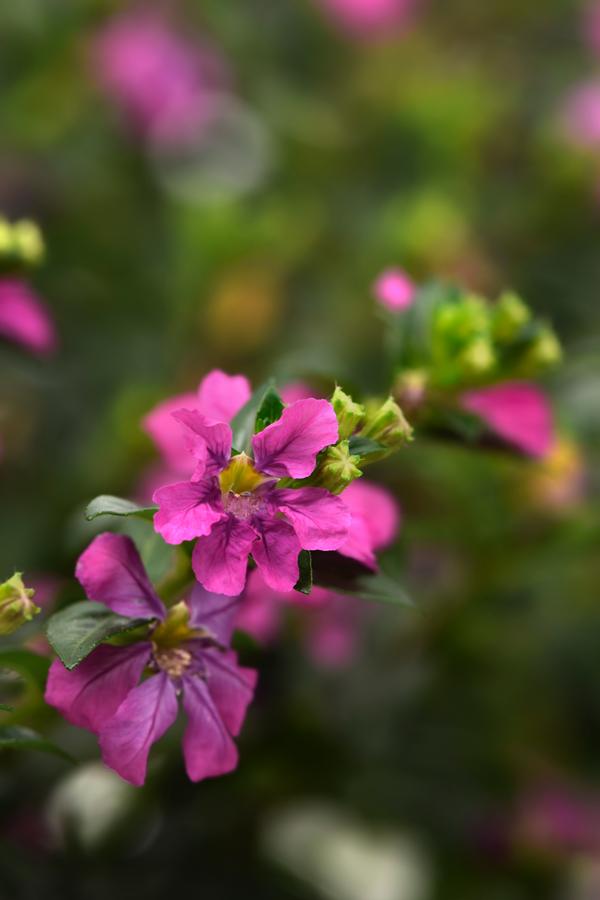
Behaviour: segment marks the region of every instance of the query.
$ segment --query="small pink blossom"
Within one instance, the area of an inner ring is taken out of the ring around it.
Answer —
[[[391,31],[395,32],[408,26],[418,0],[319,0],[320,4],[333,21],[356,38],[365,39],[388,37]]]
[[[563,783],[549,783],[535,786],[527,792],[520,802],[516,817],[515,828],[516,836],[520,844],[536,851],[553,855],[557,853],[597,853],[600,849],[600,805],[597,798]]]
[[[229,425],[208,419],[196,410],[182,409],[172,415],[183,427],[187,448],[196,463],[191,480],[165,486],[155,491],[154,500],[160,507],[154,519],[155,528],[168,543],[196,540],[192,560],[195,575],[207,590],[232,596],[241,593],[245,584],[248,555],[252,555],[266,582],[276,590],[291,590],[299,577],[298,556],[301,549],[336,550],[346,541],[350,516],[342,500],[324,489],[313,487],[289,488],[276,486],[280,479],[303,479],[313,472],[319,451],[338,440],[337,420],[331,404],[326,400],[307,399],[297,401],[284,409],[280,419],[252,437],[252,459],[244,453],[232,456],[232,433]]]
[[[235,600],[206,593],[198,584],[185,603],[183,635],[174,646],[173,640],[162,642],[160,635],[175,607],[168,613],[152,587],[133,542],[128,537],[107,533],[97,536],[78,561],[76,573],[88,597],[121,614],[156,619],[158,624],[147,640],[125,646],[101,645],[71,672],[57,659],[51,666],[45,696],[70,722],[97,734],[105,763],[133,785],[144,784],[150,748],[176,720],[179,696],[189,723],[183,737],[183,750],[188,777],[195,781],[229,772],[237,766],[237,750],[232,738],[239,734],[256,683],[255,671],[238,666],[236,654],[228,649],[237,605]]]
[[[47,355],[55,351],[58,343],[55,329],[49,314],[42,302],[24,280],[13,277],[1,277],[0,282],[0,335],[21,345],[32,352],[41,355]]]
[[[461,396],[461,406],[466,410],[480,417],[494,433],[529,456],[540,458],[546,456],[551,450],[555,441],[555,435],[551,407],[545,394],[536,385],[525,382],[506,382],[492,386],[470,391]]]
[[[402,311],[411,306],[415,298],[416,290],[414,283],[403,270],[396,268],[385,270],[379,277],[373,287],[374,294],[380,305],[393,312]]]
[[[110,21],[96,39],[93,56],[97,76],[104,89],[115,99],[135,128],[145,137],[155,144],[172,145],[187,141],[209,122],[214,115],[216,92],[224,79],[223,66],[213,53],[198,46],[176,31],[168,20],[157,10],[137,10],[123,13]]]
[[[600,147],[600,81],[589,81],[577,86],[566,99],[563,110],[563,123],[566,134],[572,142],[586,149],[596,149]]]

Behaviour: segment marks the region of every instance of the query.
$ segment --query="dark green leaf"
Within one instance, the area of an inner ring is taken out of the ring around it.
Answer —
[[[157,506],[145,507],[141,506],[129,500],[109,495],[100,495],[91,501],[86,508],[85,516],[88,522],[102,515],[119,516],[134,516],[145,519],[151,520],[158,508]]]
[[[119,615],[100,603],[89,601],[83,601],[71,605],[52,616],[47,625],[47,634],[50,642],[67,669],[73,669],[101,643],[112,637],[134,629],[151,621],[147,618],[131,618]]]
[[[298,581],[294,587],[295,590],[307,595],[311,592],[313,583],[312,564],[311,553],[307,550],[302,550],[299,555],[298,559],[299,569],[299,577]]]
[[[349,440],[349,450],[352,455],[358,455],[362,458],[386,451],[384,447],[376,441],[356,435],[352,435]]]
[[[20,726],[4,726],[0,728],[0,749],[4,748],[25,749],[32,749],[56,755],[73,763],[73,758],[61,748],[52,742],[44,738],[31,729]]]
[[[0,669],[9,669],[14,670],[30,679],[43,691],[46,680],[50,663],[46,657],[21,648],[8,648],[0,650]]]
[[[14,711],[14,707],[8,705],[3,703],[0,703],[0,711],[12,712]]]
[[[381,571],[377,574],[361,576],[357,580],[356,586],[350,591],[345,592],[367,600],[405,606],[414,606],[413,601],[393,575]]]
[[[249,451],[251,446],[251,439],[254,433],[257,415],[261,407],[269,392],[274,391],[274,381],[271,379],[259,387],[253,394],[247,402],[239,411],[233,419],[231,423],[232,435],[232,445],[238,452]]]
[[[269,425],[276,421],[280,418],[284,408],[284,404],[281,398],[275,389],[271,387],[264,396],[256,415],[254,429],[255,433],[261,431]]]

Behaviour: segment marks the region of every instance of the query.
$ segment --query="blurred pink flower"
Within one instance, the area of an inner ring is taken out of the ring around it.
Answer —
[[[533,457],[542,458],[550,452],[555,442],[555,435],[551,407],[547,397],[536,385],[525,382],[507,382],[467,392],[460,399],[461,406],[466,410],[480,417],[494,433],[526,454]]]
[[[530,849],[547,854],[564,853],[598,852],[600,848],[600,804],[597,799],[562,783],[537,786],[530,790],[521,801],[516,815],[515,832],[518,842]]]
[[[93,50],[93,63],[99,82],[116,101],[135,128],[145,137],[156,144],[170,145],[182,143],[196,135],[211,119],[215,111],[216,94],[226,79],[223,64],[213,52],[192,42],[174,29],[171,23],[157,10],[136,10],[126,12],[110,21],[96,38]]]
[[[49,314],[42,302],[23,279],[3,276],[0,280],[0,335],[21,345],[32,352],[41,355],[48,355],[56,350],[58,343],[56,332]]]
[[[378,278],[373,287],[374,294],[380,305],[393,312],[397,312],[408,308],[413,302],[416,292],[416,288],[413,282],[404,271],[398,268],[393,268],[384,271]]]
[[[319,4],[335,23],[355,37],[365,39],[388,37],[393,33],[407,26],[417,5],[418,0],[318,0]]]
[[[574,89],[565,101],[562,114],[563,126],[567,135],[572,142],[584,148],[593,149],[600,147],[600,81],[591,81],[583,83]]]

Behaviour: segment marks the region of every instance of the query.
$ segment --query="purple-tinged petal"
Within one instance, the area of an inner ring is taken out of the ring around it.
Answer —
[[[68,721],[75,725],[97,732],[110,720],[129,693],[137,684],[150,655],[151,645],[145,642],[126,647],[119,647],[106,644],[99,646],[73,670],[67,670],[58,659],[53,662],[49,672],[45,694],[46,702],[58,709]]]
[[[135,545],[131,538],[111,533],[102,533],[95,538],[79,558],[75,572],[89,599],[103,603],[115,612],[125,616],[138,617],[154,617],[162,620],[165,615],[165,609],[150,583]]]
[[[348,533],[348,537],[338,549],[338,552],[345,556],[356,560],[376,572],[378,566],[377,559],[374,550],[372,538],[364,517],[352,515],[351,521]]]
[[[222,519],[225,514],[222,508],[218,486],[214,478],[199,482],[182,482],[164,486],[156,491],[153,498],[160,508],[154,518],[154,527],[167,543],[176,544],[209,534],[215,523]]]
[[[183,705],[189,721],[183,739],[183,750],[188,777],[193,781],[199,781],[205,778],[224,774],[236,768],[238,760],[237,749],[219,713],[206,684],[200,677],[185,677],[183,681]]]
[[[227,646],[230,641],[234,626],[240,601],[238,596],[233,597],[209,592],[201,585],[196,583],[187,602],[190,610],[190,625],[193,629],[202,627],[208,630],[220,644]]]
[[[298,400],[318,397],[319,393],[307,383],[299,380],[287,383],[280,391],[280,395],[285,404],[290,405]]]
[[[198,540],[192,555],[192,565],[196,577],[207,590],[229,596],[236,596],[241,593],[245,585],[248,555],[256,538],[256,532],[246,523],[228,515],[226,519],[216,524],[209,535]]]
[[[296,532],[302,548],[318,550],[337,550],[347,539],[351,516],[341,498],[332,495],[323,488],[306,487],[308,488],[273,490],[269,499],[290,522]]]
[[[141,786],[145,782],[148,756],[151,745],[159,739],[176,719],[178,707],[175,685],[166,673],[162,672],[149,678],[130,692],[117,710],[114,716],[100,732],[99,741],[104,762],[124,779],[137,786]]]
[[[285,521],[277,519],[268,520],[258,519],[253,522],[259,536],[252,549],[252,554],[259,570],[267,585],[274,590],[281,591],[291,591],[299,578],[298,556],[301,549],[301,545],[293,527]]]
[[[208,688],[219,714],[230,734],[237,737],[242,727],[247,709],[253,697],[258,675],[255,670],[239,666],[237,660],[237,655],[233,652],[223,653],[217,650],[209,650],[204,653],[203,658],[208,670]]]
[[[534,457],[543,457],[549,453],[555,440],[551,408],[547,397],[536,385],[525,382],[509,382],[467,392],[461,396],[461,407],[481,417],[499,437],[515,446],[524,453]]]
[[[54,352],[58,343],[55,329],[49,314],[40,300],[25,281],[14,278],[0,278],[0,335],[20,344],[32,352],[44,355]]]
[[[246,589],[240,599],[235,620],[235,627],[250,634],[261,644],[268,644],[275,638],[281,626],[281,614],[282,604],[285,600],[281,593],[274,591],[266,585],[258,569],[249,572]],[[298,592],[291,592],[299,596]]]
[[[351,483],[341,495],[344,503],[351,513],[351,521],[347,540],[338,549],[339,553],[357,560],[374,569],[377,565],[374,550],[387,546],[394,539],[399,526],[401,514],[399,506],[391,494],[381,486],[362,480]]]
[[[185,442],[189,452],[196,461],[196,466],[193,480],[198,480],[204,475],[216,475],[225,468],[229,462],[231,454],[232,433],[228,424],[216,422],[211,422],[196,410],[180,409],[172,413],[174,419],[182,425]]]
[[[197,408],[204,416],[215,421],[229,423],[250,398],[252,392],[248,379],[242,375],[230,375],[220,370],[213,370],[205,376],[198,387],[197,402]]]
[[[285,477],[302,478],[311,474],[316,464],[316,456],[321,449],[338,441],[338,425],[334,410],[328,401],[311,398],[297,401],[284,409],[281,418],[254,436],[252,440],[256,470],[281,478]]]
[[[181,425],[172,417],[174,412],[183,408],[194,409],[197,404],[197,399],[195,394],[191,392],[167,399],[152,409],[142,420],[142,426],[153,441],[170,469],[182,476],[191,476],[195,465],[185,441]]]

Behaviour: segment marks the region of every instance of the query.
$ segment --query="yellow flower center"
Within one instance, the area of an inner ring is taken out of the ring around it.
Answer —
[[[270,479],[266,476],[256,471],[251,460],[246,454],[242,452],[232,458],[227,468],[222,471],[219,477],[221,490],[223,495],[231,493],[239,495],[250,493],[262,484]]]

